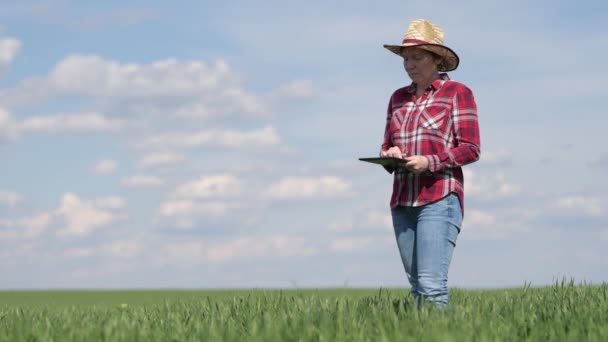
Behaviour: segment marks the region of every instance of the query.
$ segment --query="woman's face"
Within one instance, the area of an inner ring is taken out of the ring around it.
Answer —
[[[412,81],[418,84],[423,83],[423,84],[431,81],[436,78],[438,70],[438,65],[442,60],[432,53],[416,47],[408,47],[402,49],[401,55],[404,59],[404,67],[408,75]]]

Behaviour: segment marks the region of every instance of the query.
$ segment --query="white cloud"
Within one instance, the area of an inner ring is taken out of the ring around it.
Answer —
[[[205,243],[201,241],[187,241],[176,243],[172,242],[167,244],[161,248],[156,259],[157,263],[164,264],[188,266],[192,265],[208,263],[222,263],[240,260],[248,260],[267,257],[284,257],[311,256],[317,253],[318,249],[307,240],[303,238],[280,235],[274,235],[266,237],[242,237],[229,241],[210,243]]]
[[[500,173],[492,176],[486,175],[479,175],[478,173],[465,168],[463,169],[465,180],[467,197],[468,196],[484,199],[493,199],[510,197],[521,192],[521,186],[507,181],[506,177]]]
[[[49,225],[51,221],[51,213],[43,213],[33,217],[24,219],[20,221],[19,225],[22,226],[23,232],[23,236],[26,238],[35,238],[39,236],[46,230]]]
[[[233,197],[237,197],[242,194],[244,190],[244,186],[240,180],[234,176],[229,174],[217,174],[215,175],[203,176],[195,180],[188,182],[177,187],[172,196],[176,198],[197,199],[228,198]]]
[[[191,215],[196,212],[196,202],[189,200],[170,200],[162,203],[160,209],[160,214],[163,216],[174,216]]]
[[[480,240],[487,239],[491,240],[504,238],[508,233],[502,225],[496,224],[496,218],[493,214],[479,210],[468,210],[465,216],[461,230],[461,235],[468,239],[475,240]]]
[[[386,211],[381,211],[373,210],[368,212],[366,222],[368,226],[372,227],[376,227],[381,230],[388,230],[393,231],[393,226],[392,217],[388,208],[387,207]]]
[[[354,212],[351,216],[347,215],[336,221],[331,222],[328,227],[328,231],[335,233],[343,233],[356,231],[362,233],[370,233],[376,235],[378,231],[387,232],[393,232],[392,218],[388,207],[385,211],[375,210],[361,210]]]
[[[179,228],[184,228],[188,229],[193,227],[196,219],[203,218],[207,219],[223,217],[229,214],[230,211],[252,206],[243,204],[240,200],[245,194],[246,190],[241,180],[234,176],[229,174],[214,174],[201,177],[177,186],[175,190],[171,192],[167,199],[161,203],[159,211],[159,217],[170,218],[175,220],[173,224]]]
[[[219,60],[212,67],[200,61],[179,61],[175,59],[160,60],[149,64],[121,63],[92,55],[70,55],[60,61],[46,77],[27,79],[21,82],[17,87],[0,92],[0,102],[15,106],[39,102],[48,98],[62,96],[73,96],[90,97],[107,104],[120,106],[120,113],[162,113],[164,117],[168,115],[189,116],[199,118],[251,115],[256,116],[265,115],[268,111],[262,100],[244,90],[241,85],[239,78],[224,61]]]
[[[328,229],[330,232],[339,233],[344,233],[353,231],[355,223],[351,217],[346,217],[348,218],[343,218],[337,221],[335,221],[329,224]]]
[[[0,231],[0,240],[27,239],[35,239],[44,233],[50,224],[52,217],[51,213],[41,213],[33,216],[15,220],[0,220],[0,228],[5,228]]]
[[[596,217],[602,216],[606,211],[606,202],[603,198],[596,196],[570,195],[572,196],[566,196],[558,199],[556,205],[557,209],[582,213],[589,216]]]
[[[7,111],[0,108],[0,142],[11,142],[16,140],[24,133],[30,132],[35,133],[83,133],[106,132],[116,132],[122,129],[125,124],[125,120],[108,118],[101,114],[96,112],[90,112],[63,114],[58,114],[46,116],[34,116],[19,122],[14,120],[11,114]]]
[[[223,262],[235,259],[239,259],[255,257],[274,256],[284,257],[293,256],[311,256],[317,252],[316,248],[311,245],[306,239],[281,235],[276,235],[265,238],[240,238],[228,243],[211,247],[208,252],[209,259],[213,262]]]
[[[494,224],[496,221],[495,216],[489,213],[484,212],[479,210],[471,210],[470,213],[467,213],[467,223],[469,223],[472,225],[483,225],[485,226]]]
[[[170,152],[159,152],[155,153],[151,153],[143,156],[140,160],[138,164],[140,168],[152,168],[160,166],[174,164],[179,163],[185,160],[185,157],[181,154]]]
[[[0,109],[0,143],[5,142],[11,142],[16,140],[19,136],[19,129],[17,123],[13,119],[11,113],[1,108]]]
[[[187,148],[207,146],[216,146],[237,148],[263,146],[276,146],[281,143],[281,139],[275,128],[271,126],[267,126],[257,130],[246,132],[230,130],[215,130],[201,131],[193,133],[176,133],[162,134],[150,137],[137,145],[139,148]]]
[[[314,96],[314,90],[313,86],[312,81],[308,80],[296,80],[281,86],[278,91],[278,95],[282,98],[293,99],[306,99]]]
[[[118,165],[116,161],[112,160],[100,160],[91,168],[92,172],[96,174],[107,174],[114,173],[116,170]]]
[[[88,235],[100,227],[105,226],[116,221],[117,217],[111,212],[99,208],[93,203],[89,203],[81,200],[77,195],[70,193],[66,193],[62,198],[60,206],[55,212],[56,216],[63,218],[65,226],[57,232],[57,236],[70,237],[74,236],[79,237]]]
[[[539,211],[525,208],[512,208],[508,209],[504,208],[495,212],[471,209],[466,212],[459,237],[468,240],[500,240],[512,237],[516,234],[526,233],[530,231],[531,219],[538,217]]]
[[[321,199],[345,197],[352,195],[353,191],[351,186],[348,182],[341,178],[333,176],[323,176],[319,177],[285,177],[278,182],[270,185],[268,189],[262,193],[262,197],[267,199],[284,200],[313,199]]]
[[[355,251],[360,250],[366,247],[371,243],[372,239],[368,237],[356,237],[354,238],[344,238],[333,240],[330,246],[330,249],[335,252],[351,252]]]
[[[103,209],[108,209],[112,210],[123,209],[127,207],[127,201],[123,198],[116,196],[111,196],[109,197],[99,198],[95,200],[95,204],[98,208]]]
[[[101,132],[112,132],[119,131],[124,125],[126,121],[119,119],[114,119],[108,118],[99,113],[93,112],[86,112],[82,113],[60,114],[42,117],[43,116],[29,118],[19,124],[19,130],[26,132],[65,133],[78,133]]]
[[[214,216],[219,216],[227,214],[228,210],[232,207],[229,203],[223,202],[213,201],[209,202],[199,203],[197,207],[199,209],[201,214],[206,214]]]
[[[241,206],[231,202],[211,201],[200,202],[189,200],[168,200],[161,203],[160,210],[160,215],[166,217],[179,217],[181,221],[180,225],[184,228],[190,228],[193,224],[192,216],[203,216],[208,218],[210,216],[223,216],[227,214],[229,210],[237,208]]]
[[[163,185],[164,181],[160,178],[155,176],[139,174],[129,177],[123,179],[121,184],[126,187],[155,187]]]
[[[23,197],[19,194],[15,192],[0,190],[0,204],[1,206],[5,206],[11,208],[13,208],[19,204],[23,199]]]
[[[12,38],[5,38],[0,40],[0,68],[5,67],[10,64],[11,64],[20,49],[22,44],[19,40]]]
[[[203,120],[213,118],[225,118],[233,116],[241,116],[245,115],[255,117],[266,117],[269,111],[266,104],[263,104],[259,98],[253,95],[247,93],[241,89],[231,89],[218,96],[233,97],[230,103],[227,99],[224,103],[217,99],[197,99],[193,100],[189,103],[184,103],[168,111],[174,116],[179,118]],[[153,108],[151,112],[156,112]]]
[[[215,89],[216,83],[226,80],[230,69],[227,64],[222,61],[218,62],[213,69],[198,61],[186,62],[182,63],[174,59],[161,60],[147,65],[137,64],[123,64],[92,55],[71,55],[58,63],[49,75],[48,82],[54,90],[60,93],[99,97],[139,98],[157,96],[178,96],[191,95]]]
[[[511,162],[512,154],[508,150],[504,149],[500,149],[495,151],[484,151],[483,156],[480,160],[479,163],[486,165],[490,164],[493,165],[502,165],[507,164]]]

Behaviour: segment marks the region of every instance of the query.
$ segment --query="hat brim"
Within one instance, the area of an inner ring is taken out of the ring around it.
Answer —
[[[435,53],[443,59],[443,63],[439,67],[439,71],[446,72],[455,70],[459,64],[459,57],[453,50],[448,47],[443,45],[427,43],[428,44],[411,44],[391,45],[385,44],[384,47],[390,51],[400,56],[401,56],[401,50],[406,47],[416,47]]]

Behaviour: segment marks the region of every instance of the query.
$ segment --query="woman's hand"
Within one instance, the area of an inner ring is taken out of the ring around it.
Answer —
[[[402,154],[400,149],[399,148],[399,147],[394,146],[385,151],[381,151],[380,157],[389,157],[402,158]]]
[[[406,161],[405,167],[410,171],[417,174],[421,173],[429,169],[429,162],[427,158],[423,156],[417,155],[414,156],[412,156],[404,158]]]

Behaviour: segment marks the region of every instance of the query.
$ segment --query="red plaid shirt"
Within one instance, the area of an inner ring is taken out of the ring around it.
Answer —
[[[421,98],[416,99],[416,83],[396,90],[392,95],[388,106],[386,126],[382,151],[394,146],[398,146],[404,156],[423,155],[429,160],[429,172],[418,174],[407,172],[395,172],[393,190],[390,205],[392,209],[398,206],[420,206],[438,200],[452,192],[458,194],[464,214],[464,191],[462,166],[478,160],[480,155],[480,140],[476,105],[472,91],[463,84],[449,80],[448,74],[441,74],[441,78],[434,81]],[[391,173],[395,170],[386,169]]]

